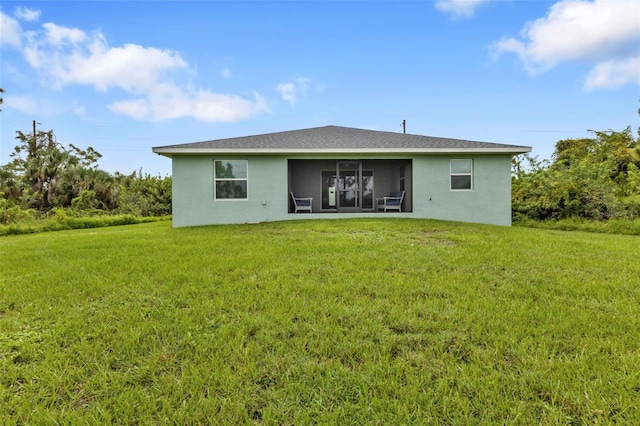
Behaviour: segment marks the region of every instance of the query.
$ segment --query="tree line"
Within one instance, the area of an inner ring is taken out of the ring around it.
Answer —
[[[8,163],[0,166],[0,224],[6,225],[53,214],[58,217],[64,217],[68,214],[82,216],[109,214],[130,215],[143,217],[171,215],[172,177],[152,176],[141,171],[125,174],[118,173],[111,174],[98,168],[98,160],[103,156],[91,147],[82,149],[70,144],[66,146],[58,142],[53,131],[36,131],[35,122],[32,133],[16,132],[18,142],[10,156],[12,160]],[[4,89],[0,88],[0,106],[3,102]]]
[[[62,209],[67,213],[77,215],[122,214],[138,216],[162,216],[171,214],[171,178],[143,174],[141,170],[130,174],[115,173],[111,174],[98,168],[98,160],[103,156],[92,148],[81,149],[71,144],[65,146],[57,141],[54,132],[50,130],[27,133],[16,131],[18,144],[10,155],[11,161],[0,167],[0,223],[7,224],[26,219],[58,212]]]
[[[512,195],[512,208],[514,220],[534,220],[539,221],[575,218],[594,220],[621,219],[640,219],[640,128],[638,132],[638,137],[634,137],[630,126],[622,131],[590,131],[592,137],[586,138],[559,140],[556,144],[551,160],[538,161],[537,158],[525,155],[515,157],[513,164]]]

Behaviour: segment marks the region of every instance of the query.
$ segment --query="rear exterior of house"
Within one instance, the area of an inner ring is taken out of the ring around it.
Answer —
[[[400,217],[449,220],[504,225],[511,225],[511,160],[513,155],[531,151],[528,147],[365,130],[334,126],[153,148],[154,152],[172,158],[173,202],[173,227],[322,218],[367,217]],[[385,211],[383,199],[393,193],[402,195],[401,207]],[[293,196],[310,199],[311,208],[296,212]]]

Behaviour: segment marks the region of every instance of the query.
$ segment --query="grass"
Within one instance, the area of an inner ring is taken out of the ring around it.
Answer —
[[[528,220],[527,219],[514,221],[514,226],[519,226],[543,229],[551,229],[569,231],[580,231],[600,233],[607,233],[625,235],[640,235],[640,219],[610,219],[601,221],[579,218],[569,218],[571,219],[549,220],[544,221]]]
[[[638,237],[416,220],[357,220],[299,221],[250,225],[171,229],[167,222],[0,238],[0,418],[11,424],[328,424],[640,424],[640,303]]]
[[[136,216],[129,214],[125,214],[109,215],[101,214],[93,216],[77,216],[69,215],[64,209],[60,209],[50,216],[39,217],[35,215],[31,217],[25,218],[9,223],[0,223],[0,236],[28,234],[35,233],[77,229],[83,229],[116,226],[171,220],[171,216]]]

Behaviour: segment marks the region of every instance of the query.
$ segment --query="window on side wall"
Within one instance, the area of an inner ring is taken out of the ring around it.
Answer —
[[[472,190],[473,176],[472,177],[473,163],[471,159],[450,159],[450,187],[452,191],[468,191]]]
[[[248,200],[248,160],[214,160],[214,200]]]

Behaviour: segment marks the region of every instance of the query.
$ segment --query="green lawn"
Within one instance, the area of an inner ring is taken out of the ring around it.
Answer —
[[[2,237],[0,243],[0,419],[9,424],[447,424],[640,424],[640,237],[416,220],[359,220],[298,221],[252,225],[171,229],[169,222]]]

